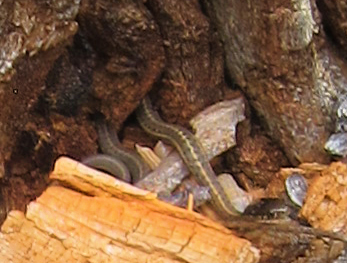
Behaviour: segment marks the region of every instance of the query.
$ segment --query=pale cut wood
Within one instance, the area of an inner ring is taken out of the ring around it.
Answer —
[[[231,231],[197,213],[173,206],[157,200],[154,194],[141,190],[94,170],[66,157],[61,157],[56,163],[55,168],[50,177],[61,184],[49,186],[39,198],[28,205],[26,214],[16,211],[11,211],[2,227],[0,235],[0,262],[72,262],[165,262],[170,263],[177,262],[220,262],[259,262],[259,251],[251,245],[249,241],[234,236]]]

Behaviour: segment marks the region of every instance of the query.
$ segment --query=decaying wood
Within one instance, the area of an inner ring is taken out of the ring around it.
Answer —
[[[305,219],[315,228],[327,231],[338,232],[346,235],[347,231],[347,215],[346,210],[347,202],[347,198],[346,194],[347,190],[347,164],[340,162],[335,162],[328,165],[323,165],[316,163],[304,163],[295,168],[283,168],[269,184],[265,192],[266,196],[277,197],[285,192],[284,183],[287,177],[293,173],[297,173],[302,175],[307,179],[308,189],[304,203],[300,211],[300,217]]]
[[[287,218],[281,218],[273,220],[262,220],[241,218],[225,223],[225,225],[237,232],[238,236],[244,237],[252,242],[252,244],[261,250],[261,257],[260,262],[342,262],[345,261],[333,261],[338,257],[343,260],[341,253],[345,253],[347,245],[346,232],[346,215],[345,211],[346,203],[346,188],[347,166],[339,161],[338,163],[333,163],[329,166],[316,163],[306,163],[302,164],[297,168],[283,168],[269,184],[265,191],[265,196],[274,198],[283,197],[286,191],[284,187],[286,178],[294,173],[299,173],[305,177],[309,186],[304,204],[299,214],[299,221],[307,221],[314,227],[309,227],[298,223],[298,221]]]
[[[60,184],[51,185],[39,198],[28,205],[26,214],[15,210],[10,213],[2,227],[0,235],[0,262],[86,262],[86,260],[93,262],[210,262],[257,262],[259,258],[259,252],[249,241],[236,237],[229,230],[197,213],[169,205],[156,199],[154,194],[141,190],[119,181],[107,175],[84,166],[73,160],[63,157],[57,160],[51,179]]]
[[[208,17],[202,12],[200,4],[198,0],[149,0],[147,5],[160,29],[162,39],[165,51],[166,64],[158,84],[160,88],[158,99],[163,118],[167,121],[187,125],[191,117],[195,115],[207,106],[225,98],[225,90],[223,49],[215,30],[210,24]]]
[[[151,88],[163,69],[165,60],[163,44],[158,26],[151,13],[143,3],[135,1],[118,1],[100,0],[98,1],[90,0],[81,1],[78,20],[79,21],[80,29],[86,37],[95,53],[95,58],[97,65],[93,71],[93,89],[92,96],[101,101],[98,110],[104,114],[108,120],[114,124],[118,130],[124,121],[128,116],[137,106],[140,100]]]
[[[347,204],[347,198],[346,194],[347,190],[347,168],[346,164],[339,162],[335,162],[321,171],[311,180],[311,184],[308,190],[306,199],[300,214],[314,227],[329,231],[347,233],[347,214],[346,210]]]
[[[223,52],[216,33],[210,26],[209,20],[202,12],[199,1],[152,1],[140,2],[135,0],[125,1],[100,0],[96,1],[65,1],[18,0],[0,3],[0,100],[0,169],[6,166],[6,195],[10,196],[9,208],[23,209],[25,203],[34,198],[45,188],[47,176],[57,156],[66,155],[79,159],[97,152],[96,135],[90,115],[101,113],[119,129],[127,117],[131,114],[145,94],[157,83],[163,88],[157,101],[161,101],[163,112],[162,116],[181,123],[187,123],[191,116],[209,104],[223,98],[224,80]],[[23,178],[31,178],[30,182],[23,182]]]
[[[8,207],[23,209],[28,200],[32,199],[46,187],[44,172],[48,172],[55,157],[64,154],[78,158],[96,151],[96,134],[88,117],[90,113],[101,112],[119,128],[144,95],[157,83],[160,88],[156,95],[163,117],[170,121],[186,124],[191,115],[225,95],[223,53],[213,26],[217,28],[224,43],[229,74],[240,87],[268,128],[272,137],[280,143],[292,163],[307,161],[325,162],[329,159],[323,149],[324,141],[334,129],[335,110],[346,91],[346,65],[327,38],[314,0],[281,1],[277,2],[220,0],[208,1],[204,9],[199,5],[204,1],[115,1],[107,0],[64,1],[18,0],[0,2],[0,105],[0,175],[6,182],[5,192]],[[256,262],[259,253],[249,242],[233,236],[230,231],[196,214],[164,204],[148,193],[108,179],[100,173],[94,173],[72,163],[71,174],[54,171],[52,178],[76,190],[52,185],[34,202],[29,205],[26,214],[16,211],[11,212],[2,228],[1,237],[0,261],[24,262],[39,261],[72,262],[72,257],[78,262],[92,261],[99,262],[116,261],[211,262]],[[340,177],[341,168],[336,168],[333,175],[318,177],[313,181],[312,200],[308,199],[302,213],[313,225],[324,229],[345,231],[344,206],[344,176]],[[240,145],[246,150],[236,158],[249,164],[238,169],[258,185],[265,186],[281,165],[271,165],[285,158],[263,154],[274,149],[264,146],[264,139],[255,133],[254,139]],[[295,232],[288,234],[256,225],[240,225],[241,229],[248,229],[244,235],[260,248],[263,243],[269,257],[281,250],[281,245],[297,239],[299,235]],[[323,0],[318,3],[323,11],[323,20],[328,21],[332,36],[344,47],[345,35],[344,1]],[[269,163],[261,174],[257,169],[265,159]],[[288,250],[281,257],[295,254]],[[311,247],[320,247],[321,239]],[[329,247],[320,251],[329,254]],[[239,160],[232,159],[232,165]]]
[[[272,222],[268,221],[258,222],[254,219],[248,220],[244,218],[243,219],[229,222],[226,225],[237,232],[239,236],[241,236],[249,240],[257,247],[261,249],[261,256],[260,263],[277,262],[275,263],[302,262],[310,262],[321,263],[332,262],[343,254],[347,244],[346,239],[342,236],[308,227],[303,226],[294,221],[289,220],[276,220]]]
[[[1,92],[0,97],[0,104],[2,105],[0,113],[0,132],[1,158],[0,162],[8,161],[13,153],[17,157],[16,152],[21,152],[14,146],[23,136],[24,130],[29,133],[34,129],[36,125],[40,126],[42,121],[33,111],[42,92],[42,88],[45,84],[45,78],[54,62],[64,51],[65,47],[72,42],[73,38],[77,31],[78,25],[75,19],[79,6],[72,2],[66,5],[58,6],[53,3],[49,5],[39,1],[30,0],[28,1],[11,1],[0,4],[1,21],[0,26],[0,88]],[[31,121],[35,118],[35,122]]]
[[[103,173],[89,168],[69,158],[63,157],[57,160],[55,168],[50,177],[55,182],[39,198],[28,205],[26,215],[18,211],[11,211],[2,227],[0,235],[0,260],[16,262],[83,262],[87,259],[94,262],[238,262],[300,262],[330,262],[340,254],[346,243],[343,237],[300,225],[292,221],[282,221],[264,222],[240,217],[226,224],[233,232],[199,214],[167,204],[156,199],[156,195],[117,180]],[[283,178],[294,171],[301,171],[309,178],[315,178],[314,174],[321,173],[322,177],[336,176],[336,180],[343,183],[347,169],[345,165],[338,163],[330,167],[305,164],[295,169],[285,169],[282,174]],[[315,198],[319,192],[315,179],[311,179],[309,195],[303,209],[309,204],[309,197]],[[328,183],[326,187],[332,187],[341,194],[345,191]],[[252,242],[236,237],[234,233],[244,237]],[[335,225],[341,225],[344,221],[334,221]],[[326,230],[337,230],[332,228]]]

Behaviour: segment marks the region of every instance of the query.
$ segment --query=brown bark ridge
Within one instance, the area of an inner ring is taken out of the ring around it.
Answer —
[[[40,194],[46,186],[48,173],[51,169],[58,155],[67,155],[77,159],[97,152],[96,134],[89,116],[100,111],[119,128],[128,115],[135,109],[140,100],[150,89],[164,66],[164,51],[158,28],[151,14],[143,4],[135,1],[47,1],[35,0],[23,1],[19,0],[0,3],[0,102],[2,106],[0,112],[0,175],[5,183],[3,190],[9,208],[24,209],[26,204]]]
[[[265,121],[271,136],[280,143],[293,164],[300,162],[325,162],[329,159],[324,151],[324,144],[329,135],[334,129],[336,102],[339,96],[345,88],[346,78],[346,66],[336,54],[336,48],[329,44],[320,20],[320,15],[314,1],[306,0],[273,2],[265,1],[259,1],[243,2],[231,0],[218,0],[210,3],[206,0],[207,10],[216,24],[224,44],[228,71],[232,77],[243,89],[251,104]]]
[[[289,162],[285,157],[283,152],[278,148],[278,145],[274,145],[272,141],[261,133],[260,129],[253,135],[248,135],[248,136],[238,140],[238,143],[235,148],[227,153],[227,159],[228,165],[231,169],[232,173],[239,181],[243,180],[243,186],[244,184],[247,190],[251,185],[265,188],[274,177],[281,167],[289,166]],[[249,179],[246,182],[246,177],[244,175]],[[252,130],[255,130],[254,125]]]
[[[28,205],[26,215],[18,211],[11,211],[1,228],[0,239],[0,262],[9,262],[102,262],[202,262],[206,263],[225,262],[257,262],[259,258],[259,252],[249,241],[236,237],[226,228],[196,213],[167,204],[156,199],[155,194],[139,189],[115,179],[107,175],[89,168],[69,158],[61,157],[56,163],[50,178],[61,184],[50,185],[41,196]]]
[[[72,38],[76,32],[78,27],[74,19],[78,10],[78,5],[74,4],[57,7],[53,4],[47,5],[41,2],[31,0],[29,1],[9,1],[0,5],[1,18],[0,27],[0,45],[1,49],[0,64],[0,102],[1,106],[0,117],[0,149],[4,159],[9,160],[12,150],[12,148],[20,135],[21,131],[25,130],[25,125],[34,118],[33,110],[44,85],[45,77],[56,59],[60,56],[66,45],[72,42]]]
[[[195,0],[182,1],[180,0],[149,0],[147,5],[159,27],[165,51],[166,63],[162,76],[157,85],[160,89],[158,99],[161,111],[161,115],[166,121],[178,123],[187,126],[190,118],[209,105],[214,103],[223,98],[223,92],[225,91],[223,50],[216,31],[210,24],[208,17],[203,14],[199,1]]]
[[[322,19],[327,29],[333,38],[335,42],[337,42],[342,48],[344,52],[347,50],[347,40],[346,23],[347,1],[345,0],[340,1],[328,0],[321,1],[317,1],[317,5],[322,14]],[[345,55],[341,54],[343,57],[347,57]]]
[[[102,0],[98,1],[90,0],[82,1],[78,18],[81,30],[91,44],[97,55],[96,59],[97,61],[95,69],[93,73],[93,96],[101,100],[100,110],[118,129],[128,116],[137,106],[139,102],[151,88],[163,69],[165,60],[163,44],[159,29],[152,15],[143,3],[136,1],[116,1]]]
[[[36,111],[37,103],[45,87],[45,79],[56,60],[65,51],[65,47],[73,42],[73,38],[79,27],[75,20],[79,6],[77,2],[57,1],[46,2],[42,1],[28,0],[30,1],[9,1],[1,2],[0,7],[0,101],[1,108],[0,113],[0,165],[3,169],[1,176],[4,182],[10,173],[13,180],[7,182],[6,186],[1,189],[9,201],[8,206],[23,210],[27,202],[43,190],[45,183],[43,171],[49,171],[53,162],[51,145],[52,141],[50,130],[47,126],[47,119]],[[27,186],[24,178],[15,176],[26,174],[26,179],[35,178],[40,184],[34,183],[31,187]],[[37,169],[41,171],[37,174]]]

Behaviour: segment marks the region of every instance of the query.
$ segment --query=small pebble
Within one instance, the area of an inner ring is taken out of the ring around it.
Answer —
[[[326,150],[332,155],[345,157],[347,154],[347,133],[345,132],[341,132],[343,133],[336,133],[331,135],[328,140],[325,144],[325,150]]]
[[[285,182],[286,190],[288,194],[289,197],[293,203],[301,207],[305,198],[307,191],[307,184],[306,180],[302,175],[298,174],[293,174],[287,178]]]

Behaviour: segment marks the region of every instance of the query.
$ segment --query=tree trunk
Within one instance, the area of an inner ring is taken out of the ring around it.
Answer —
[[[78,159],[98,152],[97,137],[92,117],[102,114],[131,143],[147,140],[132,117],[132,113],[144,96],[150,92],[156,108],[165,121],[187,126],[192,116],[216,101],[243,96],[246,102],[246,120],[239,126],[237,146],[228,154],[228,167],[223,156],[214,161],[215,170],[232,171],[244,188],[266,187],[269,181],[276,180],[281,166],[296,165],[303,162],[329,163],[331,157],[324,151],[324,146],[331,133],[339,131],[338,123],[347,128],[346,92],[347,75],[344,51],[347,51],[345,23],[346,1],[321,0],[269,1],[201,0],[149,0],[145,1],[127,0],[94,0],[66,1],[16,0],[0,2],[0,177],[2,181],[0,207],[0,218],[4,219],[10,210],[25,210],[27,204],[39,196],[39,200],[28,208],[29,214],[11,213],[4,228],[9,239],[2,245],[14,244],[9,249],[15,251],[23,238],[33,238],[27,234],[11,235],[13,229],[19,233],[22,227],[27,226],[44,240],[35,253],[48,244],[58,251],[74,247],[63,238],[75,235],[74,221],[67,230],[54,232],[62,242],[57,245],[50,236],[50,229],[39,215],[28,218],[33,208],[45,209],[58,188],[64,195],[60,198],[74,201],[73,197],[92,203],[106,210],[108,199],[90,198],[63,188],[51,187],[41,196],[48,185],[48,175],[58,156],[65,155]],[[211,233],[223,236],[211,246],[217,251],[213,256],[207,255],[201,242],[188,253],[201,263],[203,258],[223,262],[220,257],[230,261],[238,257],[233,251],[226,252],[225,238],[231,242],[235,237],[227,230],[197,221],[197,225],[207,243]],[[114,252],[120,244],[122,249],[134,251],[140,246],[141,254],[153,252],[155,260],[168,254],[169,262],[190,261],[185,256],[180,257],[165,246],[170,238],[156,236],[156,224],[147,224],[153,234],[153,243],[129,244],[121,234],[122,242],[115,245],[108,235],[112,228],[102,233],[102,240],[111,241]],[[239,249],[247,247],[241,255],[249,258],[249,262],[257,260],[256,251],[247,240],[241,240]],[[52,217],[58,222],[72,208],[67,206]],[[134,206],[143,212],[140,216],[148,216],[146,206],[137,199]],[[169,215],[172,228],[179,228],[177,215]],[[40,232],[30,220],[39,220],[46,233]],[[88,189],[92,194],[111,195],[94,187]],[[56,213],[62,202],[56,199],[51,208]],[[90,236],[98,235],[96,225],[94,230],[86,229]],[[186,238],[192,242],[194,236],[187,230]],[[251,240],[253,230],[242,234]],[[167,215],[164,210],[156,211],[158,217]],[[177,249],[181,253],[188,248],[183,245]],[[97,249],[106,250],[110,247],[100,245]],[[296,238],[295,234],[287,238],[288,242]],[[117,219],[110,217],[106,225]],[[6,243],[12,237],[19,240]],[[255,243],[261,236],[257,231]],[[75,254],[74,248],[66,253]],[[272,257],[271,248],[266,256]],[[84,255],[78,255],[79,259],[84,260]],[[264,246],[276,246],[270,242]],[[124,197],[127,203],[132,198]],[[162,233],[170,230],[163,228]]]
[[[259,117],[263,118],[272,137],[280,143],[292,163],[312,161],[319,162],[325,162],[329,159],[324,151],[324,144],[335,127],[336,110],[346,90],[345,64],[337,52],[337,47],[331,44],[324,30],[320,14],[315,2],[306,0],[277,2],[261,1],[244,2],[229,0],[217,0],[208,5],[208,10],[216,24],[224,44],[228,72],[245,93],[251,104],[256,110]],[[330,2],[331,9],[338,4],[331,1],[318,1],[322,2]],[[323,14],[328,16],[332,13],[327,12]]]

